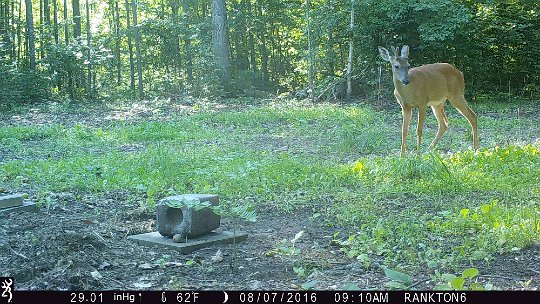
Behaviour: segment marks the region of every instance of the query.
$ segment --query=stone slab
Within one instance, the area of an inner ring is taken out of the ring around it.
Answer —
[[[21,206],[23,205],[23,195],[21,194],[14,194],[10,195],[0,196],[0,209],[8,208],[12,207]]]
[[[207,234],[220,226],[221,217],[215,213],[211,208],[203,208],[198,210],[182,204],[185,202],[193,203],[197,202],[201,203],[206,202],[214,206],[219,206],[219,196],[211,194],[185,194],[181,195],[171,196],[161,199],[156,208],[157,220],[157,229],[162,236],[170,237],[179,234],[183,237],[187,236],[190,240]],[[184,206],[179,208],[168,205],[171,203],[178,203],[177,206]]]
[[[231,244],[234,242],[233,233],[228,231],[220,232],[211,232],[210,234],[193,239],[188,239],[188,241],[184,243],[176,243],[170,238],[162,236],[158,231],[154,232],[130,236],[127,238],[139,244],[149,246],[156,246],[165,247],[180,251],[183,255],[200,249],[209,247],[213,245],[220,245]],[[236,244],[247,239],[247,233],[241,232],[236,232]]]
[[[9,214],[14,212],[23,211],[37,211],[37,207],[35,203],[33,202],[23,202],[23,205],[21,206],[17,206],[8,208],[0,209],[0,216],[5,214]]]

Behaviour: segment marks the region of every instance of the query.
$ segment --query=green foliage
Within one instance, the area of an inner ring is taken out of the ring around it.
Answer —
[[[263,90],[265,94],[302,89],[307,85],[308,60],[305,1],[293,0],[266,1],[252,0],[226,0],[228,35],[233,78],[230,87],[224,88],[219,84],[213,56],[211,9],[210,2],[149,0],[138,3],[138,25],[136,31],[131,20],[128,28],[126,4],[101,0],[92,5],[89,21],[84,14],[80,20],[84,35],[77,40],[73,39],[73,16],[63,21],[63,14],[58,14],[58,26],[34,17],[36,42],[37,70],[31,73],[27,71],[29,60],[24,35],[25,27],[17,10],[5,16],[6,22],[1,23],[0,59],[2,65],[1,98],[10,102],[47,99],[51,96],[77,98],[87,96],[125,99],[134,97],[131,86],[132,67],[140,60],[145,95],[176,99],[186,96],[200,97],[241,95],[252,96],[253,90]],[[464,72],[469,94],[498,92],[532,99],[540,94],[540,79],[537,60],[540,56],[540,35],[537,30],[540,20],[536,2],[501,0],[486,1],[450,0],[417,1],[405,0],[374,0],[356,1],[353,10],[356,16],[353,30],[349,27],[350,1],[312,0],[311,7],[312,34],[317,95],[324,99],[343,98],[346,60],[349,38],[353,39],[355,61],[353,65],[354,94],[369,99],[377,88],[379,60],[376,46],[410,44],[412,66],[435,62],[451,62]],[[140,59],[129,54],[129,40],[133,43],[139,37]],[[390,95],[390,73],[385,72],[382,80],[383,96]],[[34,0],[34,15],[44,8]],[[90,37],[84,37],[86,28],[90,29]],[[58,39],[51,38],[56,31]],[[89,85],[88,72],[92,73]]]
[[[52,95],[48,87],[50,82],[46,76],[32,71],[20,68],[16,66],[5,65],[0,62],[0,104],[9,105],[14,105],[18,103],[23,103],[47,100]]]
[[[272,208],[282,212],[298,209],[313,210],[311,218],[325,225],[347,227],[348,234],[335,234],[333,242],[343,253],[356,260],[360,266],[371,270],[378,265],[407,272],[411,276],[422,271],[440,269],[451,271],[475,261],[491,261],[496,254],[517,251],[540,240],[540,209],[539,205],[540,149],[536,140],[538,127],[533,104],[527,105],[525,114],[516,117],[514,108],[504,103],[478,106],[478,113],[489,113],[493,106],[501,116],[479,115],[483,121],[483,148],[477,152],[468,150],[462,133],[449,130],[440,144],[452,152],[435,152],[398,158],[400,111],[377,112],[364,105],[306,105],[292,102],[254,105],[233,111],[218,110],[200,100],[200,108],[188,114],[181,113],[161,122],[147,120],[97,124],[75,123],[35,125],[0,125],[0,188],[35,194],[44,206],[52,206],[57,202],[54,193],[69,192],[77,195],[88,192],[98,195],[122,190],[134,205],[151,206],[164,197],[179,193],[219,193],[221,206],[215,211],[232,219],[234,227],[241,220],[255,221],[258,208]],[[304,257],[296,239],[294,243],[288,240],[278,244],[272,254],[290,262],[292,271],[302,278],[307,277],[321,265],[311,265]],[[71,110],[65,105],[50,110],[68,117]],[[7,115],[22,115],[33,106],[19,107]],[[459,129],[465,129],[466,121],[451,121]],[[435,130],[428,128],[425,136],[434,136]],[[433,117],[428,117],[427,124],[435,124]],[[450,119],[460,114],[449,112]]]
[[[457,275],[447,273],[441,274],[437,272],[436,276],[440,282],[441,280],[443,283],[435,286],[434,290],[468,290],[477,291],[492,290],[494,286],[490,283],[483,284],[478,282],[473,282],[473,280],[479,273],[478,269],[474,268],[468,268],[463,271],[460,276],[455,276]]]
[[[301,249],[296,245],[299,239],[304,235],[304,231],[300,231],[290,240],[284,239],[278,243],[276,248],[266,252],[265,254],[268,256],[275,256],[279,257],[283,260],[291,264],[292,271],[300,278],[306,278],[310,276],[320,265],[312,265],[306,261],[304,257]],[[319,283],[315,280],[302,284],[302,289],[312,289]]]
[[[519,250],[540,239],[540,214],[533,205],[520,204],[516,206],[509,207],[508,205],[500,206],[499,201],[496,199],[487,204],[484,204],[472,210],[468,209],[462,209],[459,216],[455,221],[457,228],[462,228],[467,234],[471,241],[466,243],[462,246],[456,247],[457,251],[463,254],[468,250],[467,247],[476,245],[478,249],[493,251],[502,253]],[[471,259],[482,257],[482,253],[474,250]]]
[[[257,221],[257,215],[254,206],[249,202],[241,200],[235,203],[227,202],[223,202],[218,206],[212,207],[215,213],[219,214],[223,216],[231,218],[235,220],[241,219],[246,221],[253,222]]]
[[[181,199],[177,199],[169,198],[163,202],[165,203],[165,204],[173,208],[177,208],[179,209],[183,208],[192,209],[196,211],[199,210],[210,207],[212,205],[211,203],[206,201],[202,202],[198,199],[194,199],[190,200],[186,198]]]
[[[439,270],[435,272],[435,279],[440,282],[443,282],[434,287],[435,290],[470,290],[475,291],[492,290],[494,286],[490,283],[483,284],[474,280],[480,272],[475,268],[467,268],[458,276],[448,273],[439,274]],[[413,277],[405,273],[401,272],[385,267],[383,267],[385,275],[389,280],[386,285],[392,289],[397,289],[406,290],[411,289],[414,285]]]
[[[378,45],[394,45],[407,44],[412,46],[411,57],[415,66],[425,63],[440,62],[449,62],[454,64],[464,72],[468,87],[481,92],[497,91],[518,94],[525,96],[533,96],[533,87],[522,83],[537,83],[540,79],[534,71],[539,67],[534,60],[540,49],[540,42],[538,32],[534,30],[539,21],[540,16],[531,1],[486,1],[442,0],[432,1],[385,0],[381,1],[364,1],[358,5],[359,18],[356,35],[363,38],[357,47],[363,61],[371,67],[371,75],[375,75],[376,50]]]
[[[408,289],[413,283],[413,278],[409,275],[386,267],[384,269],[385,276],[391,280],[387,283],[387,286],[393,289]]]
[[[539,146],[525,145],[481,150],[478,154],[471,151],[460,152],[450,155],[439,155],[435,153],[401,159],[389,157],[362,158],[351,166],[351,172],[366,184],[366,192],[371,192],[371,200],[378,201],[377,206],[368,205],[364,200],[358,199],[339,210],[339,217],[347,222],[361,218],[370,224],[362,224],[345,240],[337,242],[345,253],[364,261],[381,257],[390,265],[415,264],[434,268],[453,265],[462,261],[489,260],[493,254],[517,251],[540,240],[539,219],[540,215],[536,187],[539,181]],[[499,199],[490,199],[490,193],[501,193]],[[363,263],[364,267],[369,268],[371,263]]]

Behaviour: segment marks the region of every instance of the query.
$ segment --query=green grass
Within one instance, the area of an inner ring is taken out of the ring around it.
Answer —
[[[427,153],[427,146],[436,133],[436,121],[430,114],[425,125],[422,154],[399,158],[401,116],[398,110],[377,112],[365,105],[342,106],[327,104],[312,106],[290,103],[278,103],[219,110],[210,107],[193,112],[180,112],[162,121],[127,120],[104,123],[97,119],[92,123],[69,121],[65,123],[0,125],[0,187],[11,191],[28,192],[36,199],[46,201],[50,192],[101,193],[112,191],[127,191],[135,203],[151,206],[162,197],[175,193],[208,192],[219,194],[224,201],[246,201],[258,206],[273,206],[285,212],[296,209],[313,210],[312,217],[336,227],[346,227],[353,234],[336,236],[344,253],[360,259],[367,268],[375,260],[404,271],[416,272],[426,268],[458,268],[465,264],[474,264],[478,260],[489,260],[497,253],[517,250],[540,240],[540,149],[537,137],[540,132],[539,116],[512,114],[515,104],[473,104],[479,118],[481,149],[477,154],[469,150],[471,139],[468,122],[453,109],[448,109],[451,128],[444,136],[436,152]],[[54,115],[69,115],[73,109],[54,106]],[[409,147],[415,147],[414,124],[409,135]],[[25,108],[17,108],[17,115],[25,116]]]

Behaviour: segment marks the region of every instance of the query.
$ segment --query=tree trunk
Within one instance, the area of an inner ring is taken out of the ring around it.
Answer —
[[[241,2],[233,2],[234,10],[240,12],[239,19],[236,23],[234,39],[234,43],[235,57],[230,56],[234,59],[234,64],[233,69],[238,70],[249,70],[250,63],[249,62],[248,49],[248,45],[249,39],[246,39],[248,34],[247,27],[247,20],[250,16],[246,15],[247,9],[247,5],[246,0],[242,0]]]
[[[115,0],[115,7],[114,9],[116,17],[114,21],[115,25],[115,44],[116,50],[115,55],[116,59],[117,79],[117,85],[121,85],[121,49],[120,28],[120,24],[119,3],[117,3],[121,0]]]
[[[81,23],[80,0],[73,0],[72,3],[73,14],[74,32],[74,42],[77,44],[81,42],[81,36],[82,30]],[[73,78],[74,86],[78,88],[83,87],[82,83],[84,80],[84,73],[80,73],[78,69],[73,72]]]
[[[307,0],[306,7],[307,32],[308,40],[308,61],[309,69],[308,74],[310,90],[310,98],[313,103],[315,100],[315,96],[314,69],[314,60],[312,40],[311,25],[311,0]]]
[[[269,84],[269,80],[268,59],[268,52],[266,44],[266,29],[264,28],[264,24],[263,22],[261,30],[260,28],[260,36],[261,44],[260,42],[261,62],[261,68],[263,75],[263,80],[265,84]],[[258,7],[259,18],[263,19],[263,4],[262,0],[258,0]]]
[[[59,42],[58,29],[58,23],[57,12],[58,14],[57,0],[52,0],[53,6],[53,34],[55,46],[57,46]],[[54,82],[55,85],[59,91],[61,90],[62,86],[62,78],[60,74],[56,77],[56,78]],[[56,68],[53,68],[54,70],[53,74],[57,75],[57,71],[58,72]]]
[[[116,70],[115,72],[111,67],[110,75],[112,80],[116,71],[116,85],[121,85],[121,61],[120,44],[119,27],[120,29],[119,21],[119,17],[118,0],[108,0],[110,15],[109,22],[109,26],[113,34],[113,39],[115,45],[113,51],[113,56],[114,58],[112,66],[114,66]]]
[[[58,23],[58,19],[57,15],[58,13],[57,0],[52,0],[53,2],[53,32],[55,43],[57,46],[59,42]]]
[[[30,69],[34,71],[36,70],[35,44],[34,27],[33,19],[32,4],[32,0],[25,0],[26,10],[26,35],[28,43],[28,55],[30,63]]]
[[[91,47],[91,33],[90,28],[91,24],[90,15],[90,11],[89,0],[86,0],[86,27],[87,49],[88,47],[87,56],[88,63],[87,80],[87,98],[91,98],[92,96],[92,68]]]
[[[64,30],[64,40],[66,45],[70,44],[69,43],[69,30],[68,13],[67,0],[64,0],[63,4],[64,4],[63,16]]]
[[[17,53],[16,46],[16,42],[15,44],[16,38],[16,30],[15,9],[15,2],[17,1],[11,1],[11,25],[12,49],[12,53],[11,58],[14,63],[16,60],[16,51]]]
[[[44,25],[43,1],[43,0],[39,0],[39,25],[38,30],[39,40],[38,38],[39,46],[39,58],[43,59],[45,57],[44,52],[44,41],[47,39],[45,34],[44,33],[45,28]]]
[[[134,65],[135,67],[133,52],[133,46],[131,36],[131,28],[132,30],[130,23],[131,23],[130,12],[131,8],[130,7],[129,0],[125,0],[126,10],[127,31],[128,45],[129,54],[130,70],[130,85],[131,91],[134,97],[136,95],[135,82],[135,71]]]
[[[328,74],[331,75],[335,75],[335,62],[334,64],[335,55],[333,47],[334,46],[333,29],[329,27],[328,32],[327,55],[328,63]]]
[[[73,0],[72,3],[73,14],[74,30],[74,39],[75,41],[80,40],[81,34],[81,22],[80,5],[79,0]]]
[[[187,27],[188,25],[188,30],[185,40],[184,38],[184,43],[186,54],[187,63],[186,67],[187,73],[187,80],[189,84],[189,85],[193,85],[193,62],[191,46],[191,39],[190,37],[191,33],[189,30],[189,26],[191,23],[191,21],[189,17],[189,7],[187,1],[188,0],[182,0],[183,11],[184,21],[186,25]]]
[[[43,3],[44,25],[49,25],[50,23],[50,7],[49,0],[43,0]],[[53,0],[51,1],[56,1],[54,0]]]
[[[21,36],[21,27],[22,9],[22,1],[19,1],[18,13],[17,32],[17,61],[20,62],[21,60],[22,41]]]
[[[212,0],[212,36],[214,57],[218,72],[218,76],[223,87],[229,87],[232,78],[231,73],[231,66],[229,44],[227,30],[227,21],[225,0]]]
[[[137,0],[132,0],[133,14],[133,23],[135,38],[135,45],[137,61],[138,86],[139,98],[142,99],[144,98],[143,84],[142,71],[142,60],[140,52],[140,38],[138,26],[137,21]]]
[[[179,38],[177,34],[173,34],[173,38],[174,54],[173,58],[175,74],[174,78],[180,82],[181,76],[180,55],[180,49]],[[172,17],[172,21],[175,28],[178,28],[179,12],[180,5],[179,0],[169,0],[169,4],[171,9]]]
[[[67,0],[64,0],[63,4],[64,4],[63,18],[64,28],[64,37],[65,45],[68,46],[70,42],[69,41],[69,32],[68,11],[68,7]],[[68,68],[67,71],[67,80],[68,94],[70,98],[73,98],[73,72],[72,70]]]
[[[1,35],[0,33],[1,39],[0,46],[2,49],[0,56],[6,56],[12,57],[12,44],[13,42],[11,38],[11,33],[12,35],[10,24],[10,11],[11,5],[10,1],[4,0],[0,2],[0,27]]]
[[[350,21],[350,30],[349,45],[349,49],[347,65],[347,88],[346,95],[349,99],[352,93],[352,75],[353,53],[353,43],[354,15],[354,0],[351,0]]]
[[[253,31],[253,23],[251,17],[250,19],[248,35],[250,59],[250,70],[255,71],[257,71],[256,56],[255,49],[255,45]],[[252,7],[251,0],[247,0],[247,6],[248,16],[252,16]]]

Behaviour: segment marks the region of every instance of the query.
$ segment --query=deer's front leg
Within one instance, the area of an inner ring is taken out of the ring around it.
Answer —
[[[402,127],[402,141],[401,148],[400,157],[404,157],[406,152],[406,148],[407,136],[410,123],[412,114],[412,108],[409,108],[403,105],[402,106],[402,114],[403,118]]]
[[[418,116],[417,135],[417,153],[420,153],[421,149],[421,142],[423,125],[425,120],[426,112],[426,106],[424,106],[420,105],[418,109]]]

